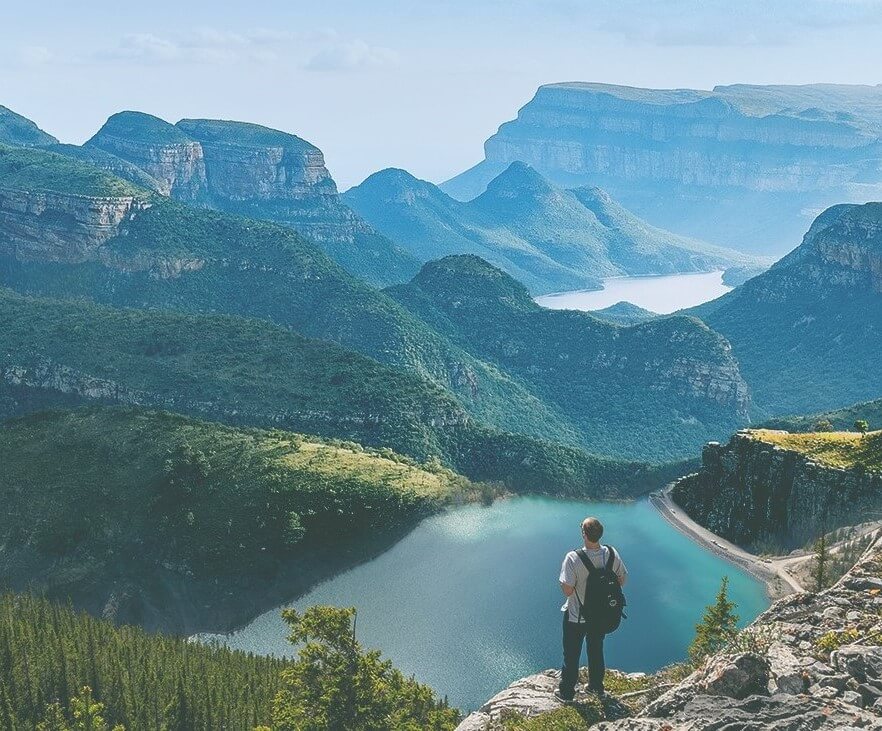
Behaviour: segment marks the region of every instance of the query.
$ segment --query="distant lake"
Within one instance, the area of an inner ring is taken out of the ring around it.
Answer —
[[[728,292],[732,288],[722,283],[722,270],[717,272],[635,277],[606,278],[603,290],[565,292],[537,297],[536,301],[542,306],[553,309],[567,309],[587,311],[602,309],[622,301],[626,301],[659,314],[668,314],[681,309],[691,307],[716,298]]]
[[[580,545],[579,522],[588,514],[596,514],[605,523],[607,540],[619,549],[631,573],[626,593],[629,604],[623,628],[607,639],[608,666],[630,671],[651,671],[683,658],[703,608],[712,601],[723,576],[729,576],[731,592],[744,624],[768,606],[764,586],[743,571],[707,552],[669,525],[646,500],[627,504],[590,503],[531,497],[497,501],[491,508],[473,505],[456,508],[427,520],[385,554],[328,581],[291,604],[299,609],[319,603],[358,607],[357,634],[363,646],[381,649],[402,671],[426,683],[463,710],[472,710],[517,678],[560,665],[561,594],[556,577],[565,552]],[[217,638],[234,648],[265,654],[293,655],[278,609],[260,616],[239,632]]]

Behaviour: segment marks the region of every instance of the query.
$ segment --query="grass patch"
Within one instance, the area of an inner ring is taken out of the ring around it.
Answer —
[[[832,432],[789,433],[787,432],[762,429],[750,431],[751,437],[759,441],[797,452],[817,462],[831,467],[852,469],[861,467],[869,471],[882,471],[882,431],[873,432],[863,435],[858,433],[841,431]]]

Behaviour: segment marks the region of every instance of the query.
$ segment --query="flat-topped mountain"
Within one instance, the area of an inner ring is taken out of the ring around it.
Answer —
[[[56,143],[57,139],[40,129],[34,122],[18,114],[4,106],[0,105],[0,144],[19,146],[35,146],[50,145]]]
[[[450,194],[465,201],[479,195],[496,175],[514,161],[527,162],[556,183],[567,186],[600,185],[630,210],[657,226],[715,243],[764,254],[781,254],[806,227],[806,214],[843,201],[862,202],[882,198],[882,168],[879,163],[882,122],[882,86],[729,86],[708,91],[643,89],[591,83],[560,83],[541,86],[532,100],[485,143],[485,160],[442,186]]]
[[[874,364],[882,360],[882,203],[834,206],[816,219],[799,247],[770,269],[716,300],[689,310],[729,340],[746,380],[750,383],[756,405],[770,414],[813,413],[879,397],[879,382]]]
[[[85,145],[124,159],[159,182],[161,193],[185,202],[255,218],[274,221],[293,228],[319,244],[334,259],[351,272],[378,285],[404,281],[417,270],[417,261],[369,226],[340,201],[335,184],[318,148],[295,135],[244,122],[213,120],[183,120],[175,125],[148,114],[127,111],[113,115]],[[116,166],[114,173],[124,175],[125,171]]]
[[[484,193],[468,203],[457,201],[429,182],[418,180],[404,170],[389,169],[376,173],[343,195],[344,200],[373,226],[400,244],[423,262],[451,254],[477,254],[528,286],[534,294],[599,287],[604,276],[662,274],[720,269],[750,262],[750,257],[673,234],[648,225],[615,202],[608,194],[598,188],[561,189],[524,163],[514,162],[491,181]]]
[[[535,303],[524,286],[476,256],[463,255],[428,263],[410,283],[388,289],[391,295],[434,328],[475,356],[495,365],[529,385],[531,391],[558,410],[585,435],[585,445],[594,452],[609,454],[633,453],[642,459],[660,459],[663,454],[685,455],[699,433],[725,434],[727,427],[747,422],[750,397],[727,341],[692,317],[668,317],[622,328],[581,312],[546,310]]]

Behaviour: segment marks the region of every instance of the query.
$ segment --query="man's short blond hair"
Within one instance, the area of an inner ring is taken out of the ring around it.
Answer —
[[[598,542],[602,536],[604,531],[604,528],[601,522],[595,517],[587,517],[582,522],[581,527],[583,535],[591,542]]]

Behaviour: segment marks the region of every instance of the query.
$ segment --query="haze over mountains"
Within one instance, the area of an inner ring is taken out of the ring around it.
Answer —
[[[604,277],[708,271],[752,263],[749,256],[669,233],[646,224],[610,198],[604,191],[590,186],[567,191],[554,185],[528,165],[515,161],[489,183],[485,192],[469,202],[459,202],[429,182],[418,180],[404,170],[389,169],[378,172],[344,194],[343,199],[370,224],[424,262],[449,254],[474,253],[514,276],[536,294],[601,287]]]
[[[823,209],[840,202],[862,202],[882,198],[882,167],[880,161],[882,118],[882,86],[811,85],[805,86],[722,86],[711,91],[642,89],[594,83],[557,83],[540,87],[533,99],[485,143],[485,160],[441,186],[453,196],[466,201],[480,194],[491,180],[513,161],[524,161],[556,183],[568,187],[600,185],[627,208],[656,226],[718,244],[767,255],[785,253]]]

